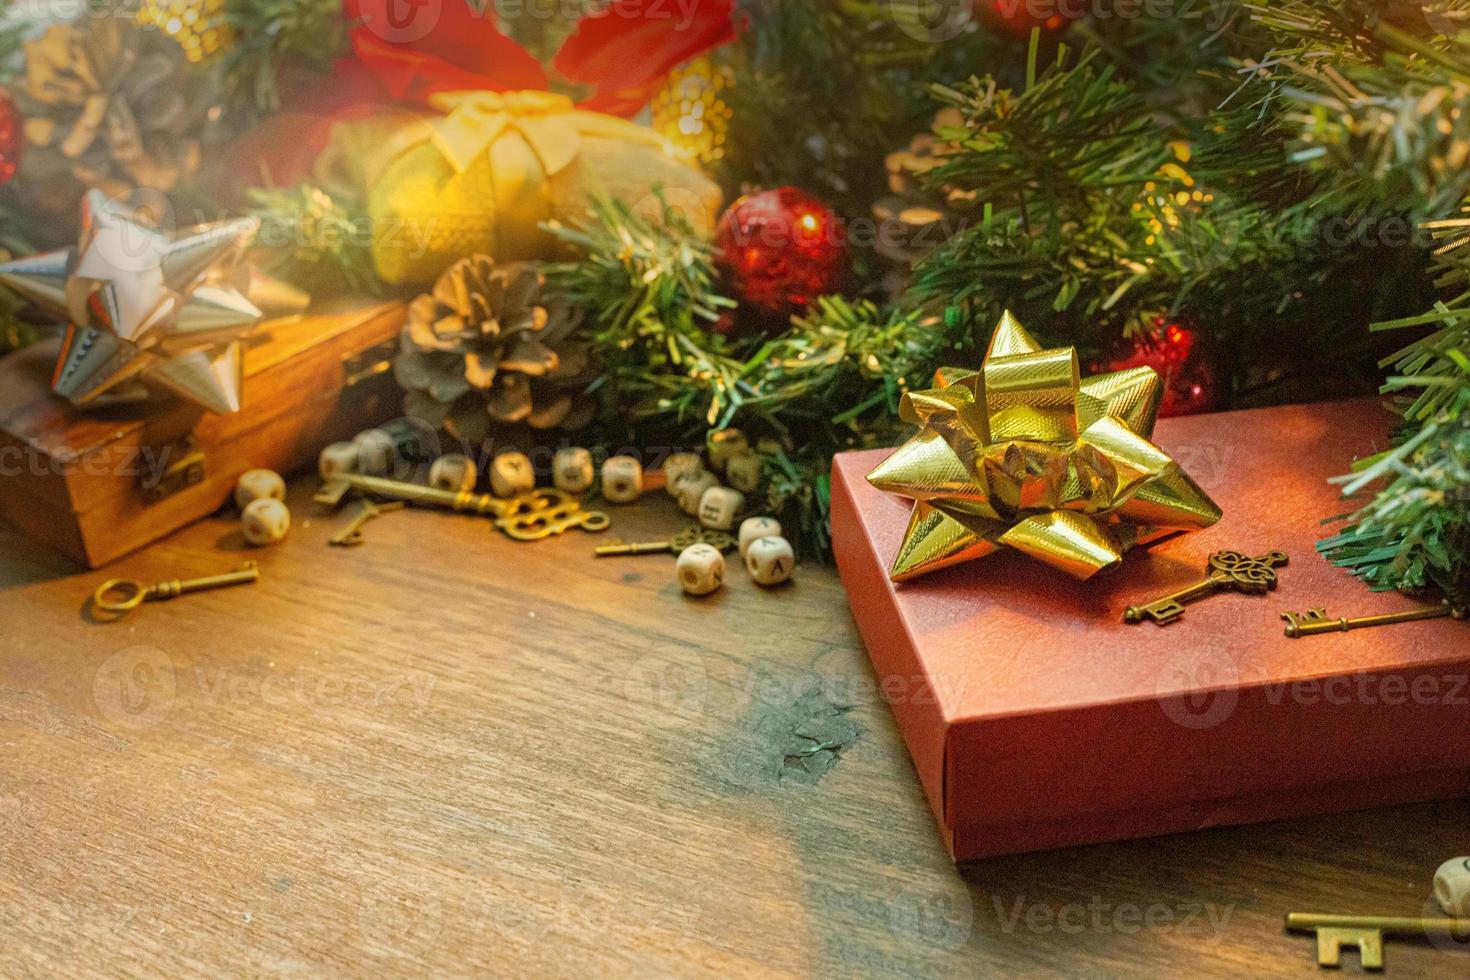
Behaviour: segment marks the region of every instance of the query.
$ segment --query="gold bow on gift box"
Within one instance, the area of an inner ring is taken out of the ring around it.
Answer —
[[[1043,349],[1008,311],[1000,321],[980,371],[941,367],[933,389],[904,394],[899,414],[923,429],[867,476],[876,487],[915,499],[914,512],[889,575],[897,582],[1010,547],[1083,580],[1119,562],[1127,549],[1179,531],[1206,528],[1220,519],[1221,510],[1164,451],[1150,441],[1162,392],[1160,380],[1153,368],[1142,367],[1081,379],[1075,348]]]

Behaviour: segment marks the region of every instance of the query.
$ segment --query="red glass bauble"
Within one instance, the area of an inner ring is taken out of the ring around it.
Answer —
[[[728,289],[741,304],[771,317],[786,317],[803,311],[819,296],[839,292],[846,283],[850,269],[849,248],[844,222],[835,212],[811,196],[793,187],[746,195],[734,202],[721,217],[714,241],[721,254],[718,261]]]
[[[982,21],[1006,33],[1022,38],[1029,37],[1033,28],[1040,28],[1044,34],[1061,30],[1072,20],[1082,16],[1081,5],[1070,5],[1051,3],[1036,3],[1025,0],[974,0],[975,11]]]
[[[21,115],[9,93],[0,87],[0,186],[6,185],[14,176],[19,164],[24,145],[23,122]]]
[[[1153,367],[1162,379],[1164,392],[1160,408],[1160,417],[1194,414],[1216,410],[1221,406],[1222,394],[1216,365],[1209,356],[1206,344],[1197,330],[1158,319],[1151,334],[1135,339],[1132,350],[1106,365],[1109,370],[1121,370],[1143,366]]]

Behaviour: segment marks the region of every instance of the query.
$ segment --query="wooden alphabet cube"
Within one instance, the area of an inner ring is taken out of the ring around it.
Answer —
[[[594,483],[595,471],[591,454],[587,449],[580,447],[569,447],[558,450],[553,457],[553,482],[556,488],[568,493],[577,494],[585,493]]]
[[[730,428],[713,433],[708,439],[708,453],[711,468],[719,472],[723,472],[728,461],[736,455],[749,450],[749,440],[741,430]]]
[[[707,595],[722,587],[726,568],[724,556],[718,549],[708,544],[699,543],[685,549],[676,560],[676,576],[680,586],[685,593],[695,596]]]
[[[742,522],[738,535],[739,553],[743,559],[754,541],[767,537],[779,537],[782,533],[782,525],[774,518],[763,516],[749,518]]]
[[[672,497],[677,497],[677,492],[675,488],[677,481],[685,475],[703,470],[705,465],[697,453],[681,452],[671,454],[664,460],[663,469],[665,476],[665,490]]]
[[[241,531],[246,541],[253,546],[263,546],[278,543],[287,536],[291,525],[291,516],[287,507],[282,501],[271,498],[261,498],[251,503],[244,509],[241,519]]]
[[[284,501],[286,490],[285,483],[281,476],[273,471],[265,469],[251,469],[242,474],[237,482],[234,494],[234,500],[237,507],[243,509],[255,500],[268,498]]]
[[[1437,901],[1446,914],[1458,918],[1470,918],[1470,857],[1457,857],[1446,862],[1438,869],[1434,881],[1434,891]]]
[[[492,494],[500,498],[508,498],[535,489],[535,474],[529,459],[524,453],[512,451],[501,453],[492,460],[489,467],[489,475]]]
[[[635,501],[641,496],[643,488],[643,473],[641,464],[631,456],[613,456],[604,461],[601,471],[601,493],[604,499],[615,504],[627,504]]]
[[[709,489],[719,485],[718,477],[706,470],[688,471],[676,481],[674,491],[677,502],[683,511],[692,516],[697,514],[703,495]]]
[[[744,493],[752,493],[759,487],[764,473],[764,457],[752,451],[745,451],[732,456],[726,464],[725,476],[730,486]]]
[[[451,453],[439,457],[431,464],[428,481],[429,485],[437,489],[458,493],[474,491],[478,480],[478,472],[475,463],[463,454]]]
[[[771,586],[783,583],[790,579],[795,567],[795,556],[791,545],[783,537],[762,537],[751,544],[745,555],[746,567],[753,580],[760,586]]]
[[[715,530],[726,531],[730,530],[744,505],[744,495],[734,489],[715,486],[706,490],[701,498],[697,516],[702,525]]]

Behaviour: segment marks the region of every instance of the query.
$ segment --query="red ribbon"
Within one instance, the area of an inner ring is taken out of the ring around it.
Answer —
[[[547,75],[537,60],[498,28],[492,0],[344,0],[344,12],[354,25],[349,34],[356,58],[375,77],[391,99],[423,103],[434,93],[461,90],[505,91],[548,88]],[[583,17],[557,54],[552,65],[565,79],[593,88],[581,107],[628,117],[644,106],[662,81],[677,65],[734,39],[733,0],[613,0],[606,7]]]
[[[306,177],[317,154],[325,147],[333,122],[363,115],[387,100],[423,104],[435,93],[465,90],[511,91],[548,89],[548,76],[538,60],[499,29],[493,0],[343,0],[354,55],[337,63],[329,85],[316,76],[281,79],[284,104],[296,110],[277,114],[233,144],[226,185],[252,186],[264,179],[282,186]],[[564,79],[592,88],[582,107],[628,118],[644,107],[668,73],[683,62],[734,39],[737,32],[733,0],[613,0],[603,9],[583,17],[554,59],[553,66]]]

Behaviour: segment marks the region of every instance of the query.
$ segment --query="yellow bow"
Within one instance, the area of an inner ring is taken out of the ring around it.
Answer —
[[[582,136],[599,136],[660,146],[657,135],[651,130],[619,118],[576,109],[566,96],[544,91],[528,90],[499,93],[484,91],[447,92],[431,96],[430,105],[446,114],[433,122],[431,140],[457,172],[462,173],[508,130],[519,134],[535,154],[547,176],[555,175],[576,159]]]
[[[1083,579],[1119,562],[1127,549],[1175,532],[1209,527],[1222,512],[1167,454],[1150,441],[1161,393],[1159,376],[1147,366],[1081,379],[1075,348],[1043,349],[1008,311],[998,326],[980,370],[941,368],[932,389],[906,393],[901,404],[902,417],[922,430],[867,476],[876,487],[913,498],[915,509],[890,575],[900,581],[1008,547]]]

